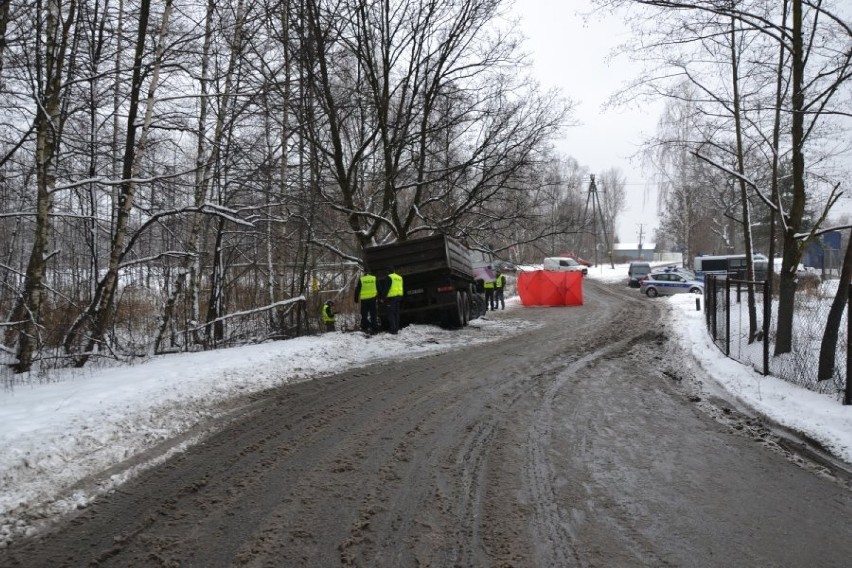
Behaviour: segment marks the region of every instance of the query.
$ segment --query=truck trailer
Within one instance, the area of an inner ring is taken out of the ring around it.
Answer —
[[[481,283],[477,283],[472,264],[472,251],[453,238],[442,234],[428,237],[365,248],[363,258],[366,269],[381,279],[393,269],[404,278],[404,294],[400,311],[401,326],[411,323],[437,324],[447,327],[463,327],[471,320],[484,315],[486,307]]]

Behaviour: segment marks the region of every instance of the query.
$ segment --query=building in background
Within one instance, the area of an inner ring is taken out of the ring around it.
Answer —
[[[801,262],[805,267],[811,267],[821,271],[823,278],[831,275],[838,276],[842,264],[841,241],[842,236],[840,231],[831,231],[821,235],[816,239],[805,247],[802,257]]]
[[[655,243],[616,243],[613,247],[613,262],[618,263],[625,263],[638,260],[657,263],[668,263],[683,266],[683,253],[671,251],[658,251]]]

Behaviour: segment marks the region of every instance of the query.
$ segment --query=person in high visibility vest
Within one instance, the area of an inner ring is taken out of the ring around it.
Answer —
[[[360,303],[361,313],[361,330],[366,333],[375,334],[378,330],[377,298],[378,294],[377,280],[375,275],[365,272],[359,279],[355,291],[355,302]]]
[[[397,334],[400,328],[400,309],[404,293],[404,288],[403,277],[397,273],[393,267],[391,267],[386,278],[382,280],[380,295],[384,303],[385,309],[385,316],[388,326],[388,331],[392,334]]]
[[[322,319],[325,325],[327,332],[331,332],[335,331],[335,324],[336,322],[334,310],[334,301],[329,300],[324,303],[322,307],[321,312]]]
[[[505,277],[499,270],[496,272],[495,287],[495,293],[494,308],[495,310],[499,304],[504,311],[505,309],[504,289],[505,283]]]
[[[496,306],[494,298],[495,286],[495,280],[485,280],[484,283],[486,309],[496,310]],[[493,268],[489,265],[487,268],[488,273],[490,274]]]

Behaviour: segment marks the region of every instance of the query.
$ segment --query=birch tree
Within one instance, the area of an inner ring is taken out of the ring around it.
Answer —
[[[147,92],[143,93],[143,78],[150,11],[150,0],[141,0],[136,39],[132,78],[126,125],[126,137],[116,219],[105,275],[99,282],[92,302],[71,328],[65,339],[66,351],[78,353],[77,366],[84,365],[99,344],[103,344],[113,313],[120,264],[126,252],[125,245],[129,230],[130,218],[138,186],[137,177],[145,152],[151,126],[165,40],[172,8],[172,0],[166,0],[157,37],[153,67]],[[143,115],[140,123],[136,122],[141,109]]]
[[[47,0],[46,4],[39,4],[35,12],[36,20],[39,24],[34,91],[37,97],[34,121],[36,176],[35,226],[32,245],[22,293],[12,311],[10,319],[13,324],[6,336],[6,343],[17,341],[15,371],[20,372],[30,371],[38,343],[39,327],[44,299],[53,193],[56,185],[56,162],[64,118],[60,113],[66,91],[63,84],[70,47],[73,41],[74,26],[77,13],[75,0],[64,4],[58,0]]]
[[[657,126],[657,135],[651,141],[645,153],[647,159],[657,173],[658,197],[658,206],[661,211],[661,224],[660,233],[691,258],[701,253],[710,253],[722,250],[727,253],[732,242],[726,216],[731,207],[720,188],[726,187],[719,175],[713,176],[706,164],[694,158],[691,150],[704,139],[702,123],[703,116],[694,85],[684,81],[674,92],[676,96],[667,100]]]

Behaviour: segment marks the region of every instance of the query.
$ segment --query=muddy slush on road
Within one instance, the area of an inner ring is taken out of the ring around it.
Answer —
[[[705,389],[707,380],[670,338],[663,301],[644,298],[622,285],[586,281],[583,307],[533,308],[492,312],[486,317],[535,322],[511,338],[400,362],[388,362],[270,390],[234,405],[239,410],[200,443],[143,474],[44,533],[14,543],[0,553],[1,566],[435,566],[842,566],[852,560],[852,484],[843,470],[794,451],[769,428]],[[472,326],[458,333],[483,333]]]

